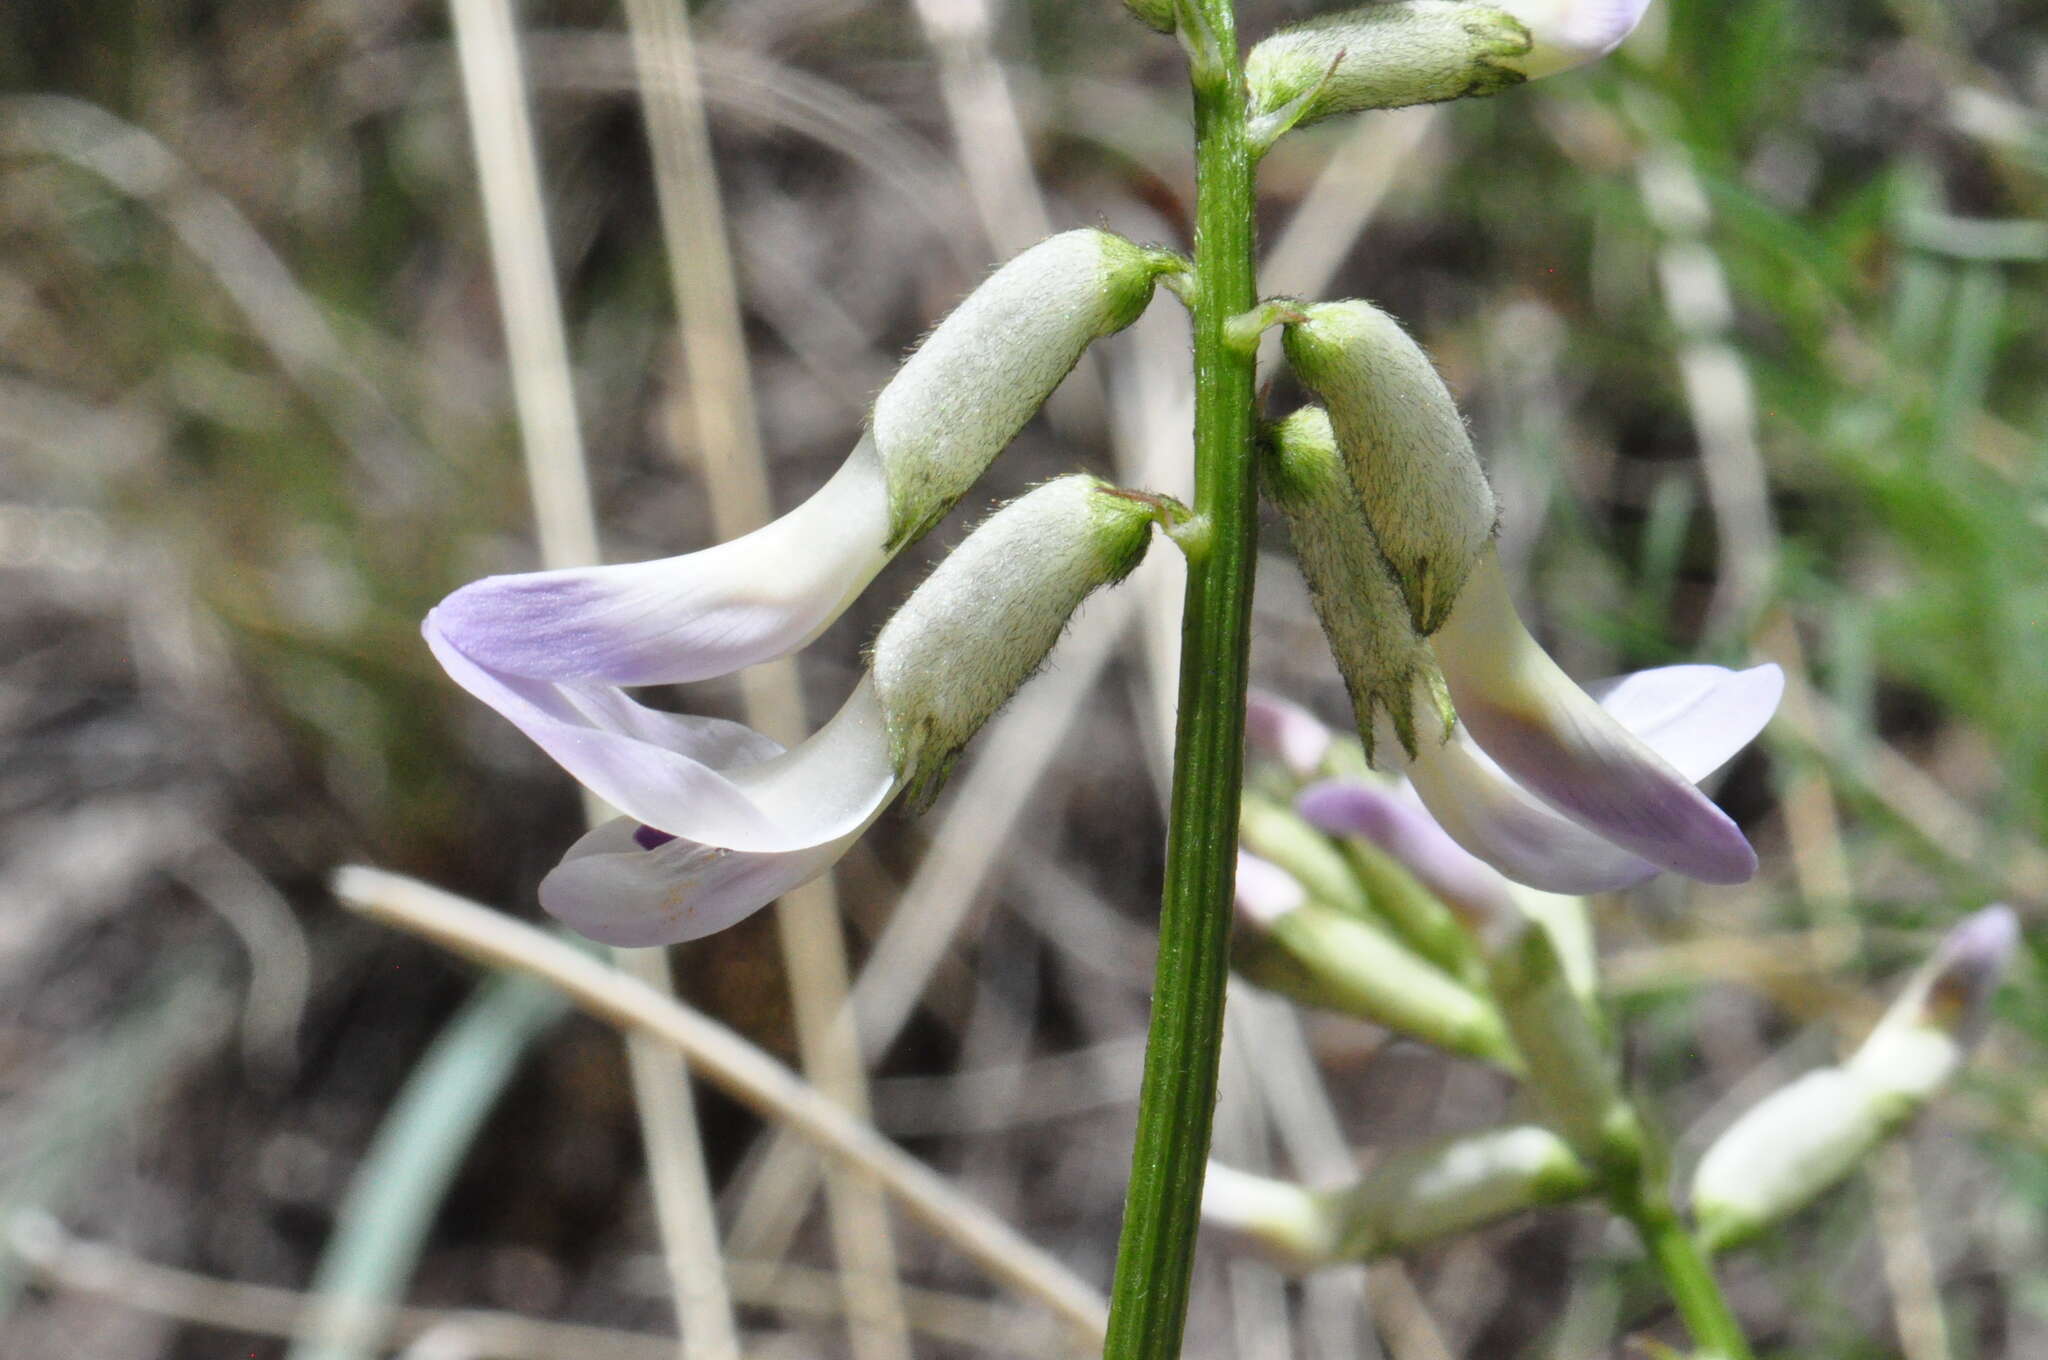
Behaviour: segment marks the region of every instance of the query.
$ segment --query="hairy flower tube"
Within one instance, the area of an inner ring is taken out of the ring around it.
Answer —
[[[825,630],[899,550],[941,520],[1050,395],[1092,341],[1128,326],[1150,301],[1158,275],[1181,265],[1177,257],[1144,249],[1110,233],[1086,228],[1048,238],[1001,266],[931,332],[877,396],[866,433],[838,472],[804,503],[759,530],[700,551],[657,561],[489,577],[456,590],[433,611],[430,627],[478,667],[539,682],[639,685],[702,680],[791,653]]]
[[[1418,630],[1339,450],[1331,419],[1320,407],[1305,407],[1269,428],[1260,446],[1261,478],[1270,498],[1285,515],[1319,621],[1339,661],[1368,761],[1373,758],[1380,715],[1384,714],[1403,750],[1413,755],[1421,742],[1441,742],[1455,720],[1433,655]],[[1416,712],[1418,694],[1430,699],[1420,724]]]
[[[1534,78],[1557,73],[1603,56],[1621,43],[1639,22],[1649,0],[1393,0],[1322,15],[1280,30],[1258,43],[1246,59],[1246,75],[1255,119],[1269,119],[1276,133],[1337,114],[1496,94]]]
[[[1492,542],[1500,513],[1462,417],[1430,359],[1392,317],[1369,303],[1353,300],[1307,306],[1284,328],[1284,348],[1291,366],[1304,384],[1322,398],[1337,451],[1380,552],[1399,586],[1415,630],[1429,636],[1445,623],[1472,567]]]
[[[657,712],[636,704],[604,675],[543,680],[482,665],[430,615],[423,631],[450,677],[514,723],[568,771],[624,814],[581,837],[540,886],[541,905],[580,932],[610,944],[646,945],[686,940],[724,928],[831,866],[901,790],[928,797],[959,749],[1040,665],[1075,608],[1095,589],[1122,579],[1143,556],[1160,504],[1076,474],[1047,483],[995,512],[934,570],[877,636],[869,670],[834,719],[790,751],[737,723]]]
[[[2019,942],[2018,919],[2008,907],[1995,905],[1971,915],[1955,926],[1848,1062],[1812,1071],[1753,1105],[1707,1150],[1696,1171],[1691,1199],[1703,1242],[1711,1251],[1738,1245],[1801,1209],[1851,1172],[1882,1140],[1898,1130],[1948,1083],[1981,1035],[1991,999]]]

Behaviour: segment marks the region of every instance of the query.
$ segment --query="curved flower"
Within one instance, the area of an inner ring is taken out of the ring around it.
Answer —
[[[1150,300],[1157,277],[1181,262],[1103,231],[1084,229],[1056,235],[1030,248],[994,272],[927,336],[877,397],[867,431],[839,471],[805,503],[753,533],[701,551],[651,562],[488,577],[453,592],[430,616],[434,630],[487,670],[546,682],[593,681],[616,685],[690,682],[789,654],[820,634],[898,552],[946,514],[1065,377],[1090,342],[1130,324]]]
[[[542,906],[587,935],[613,944],[640,945],[685,940],[725,927],[829,867],[901,791],[933,788],[957,750],[1041,663],[1074,609],[1094,589],[1121,579],[1143,555],[1159,506],[1155,499],[1115,492],[1086,476],[1049,482],[997,511],[940,564],[877,636],[870,671],[832,720],[791,751],[738,723],[654,711],[631,701],[604,670],[543,679],[484,664],[435,610],[422,627],[429,645],[452,679],[510,720],[583,784],[625,814],[583,836],[541,886]]]
[[[1742,882],[1755,872],[1756,856],[1738,827],[1694,786],[1759,733],[1782,695],[1782,673],[1771,664],[1736,673],[1702,665],[1641,672],[1607,687],[1598,701],[1568,678],[1526,631],[1514,609],[1497,558],[1489,549],[1476,564],[1451,616],[1431,640],[1461,722],[1459,734],[1408,763],[1407,772],[1421,798],[1452,838],[1514,879],[1551,891],[1581,893],[1625,886],[1663,867],[1711,883]]]

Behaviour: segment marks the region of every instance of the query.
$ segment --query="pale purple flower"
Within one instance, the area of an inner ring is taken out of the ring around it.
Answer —
[[[1782,694],[1783,674],[1772,664],[1737,672],[1710,666],[1676,666],[1636,673],[1588,692],[1569,679],[1526,631],[1513,607],[1497,559],[1489,549],[1477,562],[1450,618],[1431,639],[1461,723],[1444,744],[1424,743],[1413,760],[1404,760],[1396,743],[1385,743],[1440,826],[1464,848],[1519,882],[1554,892],[1582,893],[1623,888],[1665,868],[1711,883],[1739,883],[1755,873],[1756,855],[1739,828],[1694,786],[1760,733]]]
[[[514,723],[584,785],[626,814],[584,835],[540,885],[542,906],[584,934],[610,944],[636,946],[687,940],[724,928],[830,866],[884,809],[901,784],[872,682],[863,681],[832,721],[792,751],[738,723],[651,710],[598,679],[551,682],[487,669],[470,658],[443,630],[435,611],[424,626],[429,646],[453,680]]]
[[[428,629],[481,668],[538,681],[592,682],[616,686],[689,682],[718,676],[797,651],[831,623],[887,563],[891,508],[884,473],[870,438],[864,438],[835,476],[801,505],[756,531],[706,549],[657,561],[487,577],[451,593],[429,616]]]
[[[665,633],[659,592],[635,582],[613,592],[633,607],[592,608],[607,587],[584,583],[565,593],[537,586],[503,617],[449,602],[429,613],[422,630],[450,678],[508,719],[590,790],[625,815],[584,835],[539,887],[542,906],[586,935],[612,944],[643,945],[687,940],[723,928],[830,867],[900,791],[935,791],[954,755],[1042,662],[1082,598],[1131,571],[1148,545],[1158,505],[1076,474],[1044,484],[989,516],[938,566],[876,637],[868,672],[832,720],[791,750],[736,722],[655,711],[632,700],[621,686],[684,678],[705,654],[753,659],[790,629],[705,628],[705,601],[772,596],[777,575],[817,581],[809,565],[744,554],[692,571],[665,566],[683,602]],[[734,561],[758,561],[760,582],[738,573]],[[707,572],[725,577],[722,595],[697,579]],[[552,649],[527,642],[532,633],[552,641]]]

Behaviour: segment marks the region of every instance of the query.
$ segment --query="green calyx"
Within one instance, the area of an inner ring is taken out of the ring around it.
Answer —
[[[999,268],[932,331],[877,397],[870,420],[872,438],[886,477],[890,508],[889,551],[894,551],[924,535],[945,516],[1050,396],[1091,342],[1129,326],[1151,301],[1159,277],[1186,269],[1184,259],[1096,229],[1079,229],[1047,238]]]
[[[1498,523],[1498,507],[1456,403],[1425,353],[1392,317],[1367,302],[1352,300],[1308,306],[1303,321],[1286,325],[1283,345],[1291,367],[1327,408],[1330,437],[1405,601],[1414,630],[1427,637],[1445,623],[1472,567],[1492,542]],[[1306,439],[1313,419],[1304,416],[1297,432]]]
[[[1384,715],[1403,749],[1413,758],[1421,741],[1442,740],[1456,722],[1448,692],[1431,651],[1415,625],[1400,584],[1339,449],[1329,413],[1307,406],[1269,428],[1260,446],[1260,468],[1269,497],[1285,516],[1317,614],[1346,683],[1357,729],[1369,762],[1374,754],[1380,715]],[[1418,722],[1418,695],[1424,699],[1423,715],[1433,722]]]
[[[959,751],[1038,669],[1082,601],[1095,590],[1119,582],[1143,560],[1161,498],[1128,493],[1078,473],[1046,483],[996,511],[947,556],[881,631],[871,651],[871,666],[891,745],[892,759],[913,809],[927,805],[942,786]]]
[[[1498,93],[1522,83],[1527,77],[1511,63],[1532,51],[1530,30],[1506,12],[1461,0],[1399,0],[1326,15],[1278,31],[1254,47],[1245,64],[1256,140],[1266,145],[1289,129],[1341,113],[1390,108]]]

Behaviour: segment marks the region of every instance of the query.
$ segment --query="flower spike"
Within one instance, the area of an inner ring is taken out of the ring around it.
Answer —
[[[952,756],[1040,664],[1074,608],[1093,590],[1121,579],[1141,559],[1158,512],[1155,500],[1118,494],[1092,478],[1076,476],[1050,482],[997,511],[927,578],[875,641],[871,669],[832,721],[790,751],[740,724],[648,710],[599,677],[547,682],[499,672],[476,662],[431,614],[423,630],[438,659],[457,682],[509,719],[579,780],[626,815],[583,836],[541,886],[542,905],[576,929],[608,943],[642,945],[687,940],[729,925],[833,864],[900,791],[931,792]]]
[[[869,428],[837,474],[801,506],[751,534],[701,551],[652,562],[490,577],[457,590],[433,611],[433,628],[472,661],[488,670],[545,682],[589,681],[612,685],[681,683],[718,676],[791,653],[825,630],[898,551],[942,519],[1063,379],[1088,344],[1131,323],[1150,300],[1156,279],[1181,262],[1103,231],[1083,228],[1043,240],[998,269],[925,339],[878,396]]]

